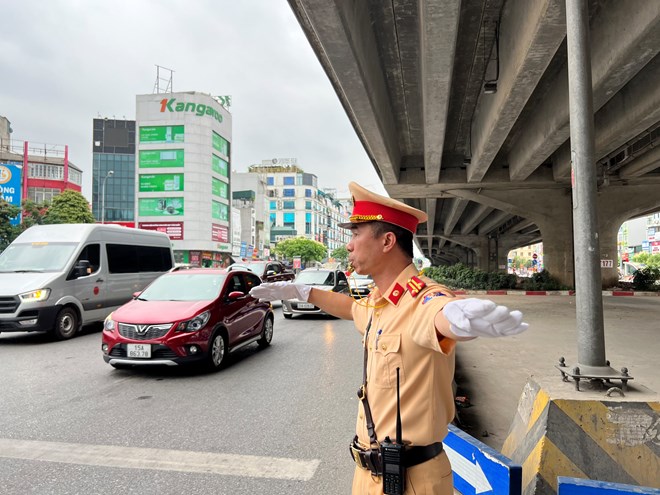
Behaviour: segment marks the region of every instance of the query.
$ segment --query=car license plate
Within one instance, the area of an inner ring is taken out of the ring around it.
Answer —
[[[127,357],[132,358],[151,358],[151,344],[127,344]]]
[[[314,305],[310,303],[298,303],[297,307],[299,308],[297,309],[313,309],[314,307]]]

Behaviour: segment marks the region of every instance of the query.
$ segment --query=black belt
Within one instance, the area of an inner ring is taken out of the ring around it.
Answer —
[[[382,476],[382,463],[380,449],[365,449],[361,448],[355,438],[350,447],[351,454],[357,465],[363,469],[371,471],[375,476]],[[411,467],[427,461],[439,455],[443,450],[443,446],[442,442],[436,442],[432,444],[424,446],[416,446],[408,448],[404,451],[403,461],[405,467]]]

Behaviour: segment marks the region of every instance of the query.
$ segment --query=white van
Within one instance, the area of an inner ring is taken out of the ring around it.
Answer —
[[[22,233],[0,254],[0,332],[35,331],[51,331],[57,339],[71,339],[84,324],[103,321],[108,314],[131,298],[133,293],[140,291],[154,279],[174,266],[174,262],[170,239],[167,234],[112,225],[90,224],[35,225]]]

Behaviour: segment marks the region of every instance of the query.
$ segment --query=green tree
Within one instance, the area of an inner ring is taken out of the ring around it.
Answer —
[[[633,262],[640,263],[648,266],[655,267],[660,267],[660,254],[656,253],[657,254],[651,254],[646,252],[642,252],[634,255],[632,259]]]
[[[66,190],[53,198],[52,203],[46,212],[43,218],[43,224],[49,224],[82,223],[95,223],[95,219],[87,201],[81,193],[71,190]]]
[[[349,255],[347,248],[344,246],[340,246],[332,251],[331,253],[331,257],[338,261],[343,265],[345,266],[347,264],[348,258],[348,253]]]
[[[20,213],[20,208],[7,203],[4,199],[0,198],[0,252],[4,250],[20,233],[20,227],[11,225],[10,221]]]
[[[34,225],[39,225],[44,223],[44,217],[50,205],[48,202],[42,203],[36,203],[30,200],[24,200],[22,203],[23,214],[22,216],[21,229],[24,230]]]
[[[327,249],[322,243],[301,237],[284,240],[278,243],[275,248],[275,252],[279,255],[289,260],[293,259],[294,257],[299,256],[302,262],[306,264],[311,261],[322,261],[327,255]]]

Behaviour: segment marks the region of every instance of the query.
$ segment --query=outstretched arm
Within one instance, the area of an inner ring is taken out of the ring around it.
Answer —
[[[344,319],[353,320],[351,308],[352,310],[353,299],[349,296],[344,294],[327,291],[319,290],[303,284],[297,284],[286,282],[276,282],[272,283],[265,283],[255,287],[250,290],[250,295],[256,298],[271,301],[286,299],[297,299],[301,301],[308,301],[331,315]]]
[[[496,337],[516,335],[527,330],[529,325],[521,321],[523,317],[521,311],[510,311],[507,307],[495,304],[493,301],[474,298],[458,299],[446,304],[442,311],[438,312],[434,321],[436,329],[443,336],[457,340],[470,340],[476,337]]]

